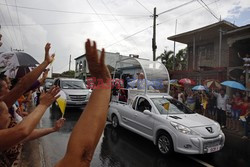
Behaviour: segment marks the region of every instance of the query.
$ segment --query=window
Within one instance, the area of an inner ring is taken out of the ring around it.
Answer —
[[[80,61],[79,66],[79,71],[82,71],[83,69],[82,70],[83,66],[82,61]]]
[[[149,101],[144,98],[142,96],[138,101],[137,105],[137,109],[135,110],[142,112],[145,110],[147,110],[151,111],[151,107],[152,108],[149,102],[147,102]]]
[[[214,58],[214,51],[213,44],[209,44],[200,46],[199,45],[198,52],[202,59],[207,60],[213,60]]]
[[[138,97],[137,96],[132,105],[133,110],[134,109],[135,110],[137,99],[138,101]]]
[[[77,61],[76,66],[76,72],[79,70],[78,67],[79,69],[78,65],[79,65]]]

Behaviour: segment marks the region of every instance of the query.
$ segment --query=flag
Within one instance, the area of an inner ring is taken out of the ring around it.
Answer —
[[[57,94],[61,96],[56,100],[61,111],[62,115],[63,118],[65,111],[67,102],[66,99],[66,95],[62,90]]]

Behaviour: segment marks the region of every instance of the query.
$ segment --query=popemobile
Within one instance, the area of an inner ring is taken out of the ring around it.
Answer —
[[[108,118],[114,128],[120,126],[125,128],[152,141],[157,147],[162,154],[168,154],[175,152],[186,154],[200,154],[216,152],[223,148],[225,140],[225,136],[222,131],[220,125],[216,122],[210,119],[192,111],[184,104],[178,101],[169,95],[170,85],[170,80],[168,71],[164,65],[160,62],[130,57],[125,59],[118,61],[113,75],[114,81],[119,80],[113,84],[112,95],[109,109]]]

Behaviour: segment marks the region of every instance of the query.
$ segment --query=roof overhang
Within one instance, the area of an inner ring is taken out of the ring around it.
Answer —
[[[223,20],[213,24],[211,24],[207,26],[190,31],[172,36],[168,37],[168,39],[174,41],[186,44],[193,42],[193,38],[195,37],[195,39],[200,40],[207,40],[212,39],[217,36],[219,36],[219,33],[220,29],[224,32],[236,29],[237,27],[237,26],[229,22]]]

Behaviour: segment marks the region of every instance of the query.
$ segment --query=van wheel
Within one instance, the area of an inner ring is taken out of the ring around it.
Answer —
[[[112,125],[115,129],[116,128],[119,126],[119,121],[117,116],[115,115],[113,115],[112,118]]]
[[[168,155],[172,153],[173,151],[173,144],[171,136],[165,132],[162,132],[158,135],[157,140],[157,147],[160,152],[164,155]]]

